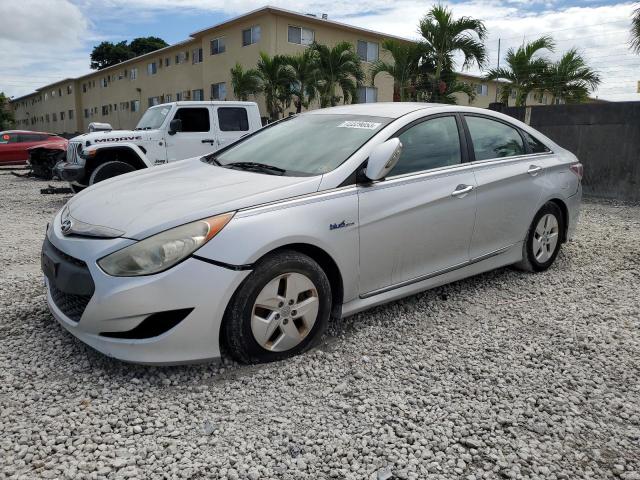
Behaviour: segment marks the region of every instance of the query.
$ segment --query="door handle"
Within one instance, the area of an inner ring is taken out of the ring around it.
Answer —
[[[474,187],[471,185],[466,185],[462,184],[457,186],[455,190],[451,193],[451,196],[458,197],[462,197],[473,190]]]
[[[215,140],[213,139],[205,139],[201,140],[201,143],[210,143],[212,145],[214,144]]]
[[[542,171],[542,167],[535,165],[530,165],[527,171],[527,173],[531,175],[531,176],[535,176]]]

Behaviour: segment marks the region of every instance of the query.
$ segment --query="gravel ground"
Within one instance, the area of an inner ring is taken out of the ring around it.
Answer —
[[[640,206],[586,201],[576,240],[565,246],[552,270],[536,276],[504,268],[384,306],[334,324],[322,347],[301,357],[265,366],[239,366],[226,359],[217,364],[164,368],[134,366],[111,360],[87,348],[57,325],[47,310],[39,266],[39,251],[46,224],[68,196],[38,194],[45,182],[15,178],[0,170],[0,265],[0,478],[113,478],[344,479],[517,478],[548,479],[605,478],[640,479],[640,373],[637,364],[640,352]]]

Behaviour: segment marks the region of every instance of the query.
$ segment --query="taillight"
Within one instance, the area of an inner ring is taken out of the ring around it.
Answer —
[[[582,164],[578,162],[571,165],[570,164],[570,169],[578,178],[580,181],[583,177],[584,169]]]

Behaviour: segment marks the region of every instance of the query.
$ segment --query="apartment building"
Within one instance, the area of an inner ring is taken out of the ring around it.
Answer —
[[[314,41],[329,45],[345,40],[352,43],[366,66],[379,58],[392,62],[389,52],[381,48],[383,38],[405,39],[329,20],[326,16],[318,17],[267,6],[203,30],[191,34],[187,40],[75,79],[66,79],[38,89],[34,93],[12,100],[17,127],[59,133],[85,132],[91,122],[107,122],[117,129],[129,129],[134,127],[146,109],[153,105],[165,102],[184,100],[234,100],[229,70],[238,62],[246,69],[255,67],[262,50],[270,55],[299,53]],[[359,102],[393,101],[393,80],[389,75],[379,74],[373,83],[369,77],[358,93]],[[481,78],[462,74],[459,80],[471,83],[478,92],[473,106],[486,107],[495,99],[497,82],[485,82]],[[263,115],[267,116],[263,99],[259,94],[256,99]],[[466,96],[459,95],[459,104],[468,104]]]

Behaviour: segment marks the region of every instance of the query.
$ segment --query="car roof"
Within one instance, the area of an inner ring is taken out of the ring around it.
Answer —
[[[5,131],[1,131],[0,134],[9,134],[13,133],[16,134],[23,133],[34,134],[55,135],[57,134],[55,134],[47,132],[36,131],[22,130],[7,130]]]
[[[321,114],[337,114],[352,115],[375,116],[391,118],[398,118],[409,113],[419,110],[445,106],[440,104],[416,102],[378,102],[376,103],[368,103],[338,106],[310,111],[307,113],[312,115]]]

